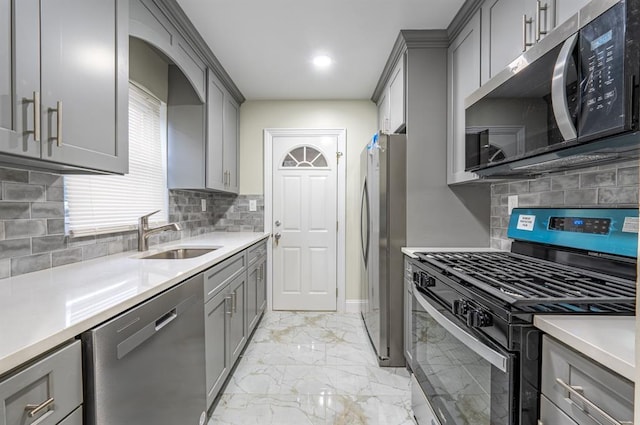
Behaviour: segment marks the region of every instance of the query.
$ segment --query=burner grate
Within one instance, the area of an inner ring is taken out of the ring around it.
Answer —
[[[555,310],[564,303],[573,308],[577,305],[588,305],[580,309],[610,311],[610,305],[619,304],[627,305],[635,303],[635,282],[625,279],[563,265],[518,254],[502,252],[467,252],[439,253],[417,253],[421,259],[470,284],[476,286],[513,305],[522,306],[537,306],[541,308],[547,303],[553,303]]]

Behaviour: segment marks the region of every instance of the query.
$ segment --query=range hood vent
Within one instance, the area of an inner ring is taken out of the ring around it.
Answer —
[[[544,174],[581,168],[626,160],[636,159],[640,157],[640,132],[634,132],[572,146],[564,149],[502,163],[475,171],[480,177],[493,179],[502,178],[530,178]]]

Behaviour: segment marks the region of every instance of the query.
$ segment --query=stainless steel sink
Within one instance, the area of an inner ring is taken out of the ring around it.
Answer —
[[[172,250],[163,251],[158,253],[143,257],[140,259],[188,259],[197,257],[214,251],[219,248],[177,248]]]

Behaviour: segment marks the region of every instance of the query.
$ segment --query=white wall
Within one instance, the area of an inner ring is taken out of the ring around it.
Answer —
[[[353,101],[246,101],[240,109],[240,193],[244,195],[264,194],[263,183],[263,129],[268,128],[319,128],[346,129],[346,137],[347,151],[345,155],[347,161],[346,216],[346,300],[360,298],[358,287],[360,278],[360,253],[359,249],[360,215],[359,160],[362,149],[376,131],[377,123],[377,109],[370,100],[355,100]]]

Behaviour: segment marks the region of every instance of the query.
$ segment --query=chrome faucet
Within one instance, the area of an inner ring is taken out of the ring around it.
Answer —
[[[148,240],[149,236],[160,232],[172,230],[177,231],[183,230],[182,229],[181,225],[178,223],[170,223],[166,225],[150,229],[148,224],[148,220],[150,216],[159,212],[161,210],[157,210],[139,218],[138,233],[138,251],[148,251]]]

